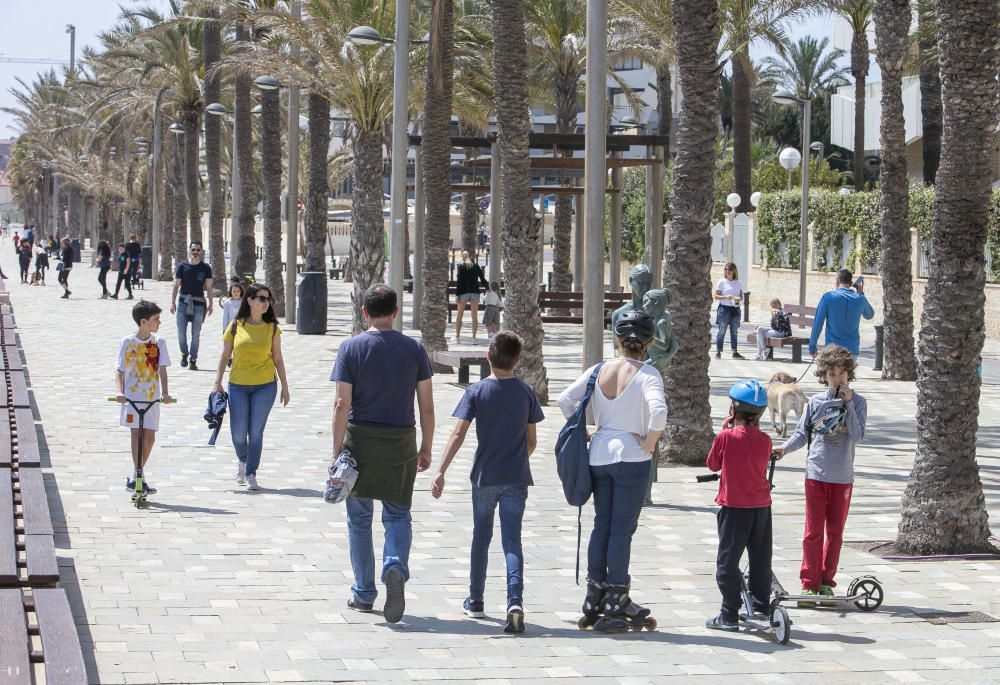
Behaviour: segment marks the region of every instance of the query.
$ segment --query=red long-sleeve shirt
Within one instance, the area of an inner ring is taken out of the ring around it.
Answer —
[[[715,438],[707,460],[707,467],[714,472],[721,471],[718,494],[715,501],[719,505],[734,508],[757,508],[771,506],[770,486],[766,478],[773,441],[755,426],[738,426],[720,432]]]

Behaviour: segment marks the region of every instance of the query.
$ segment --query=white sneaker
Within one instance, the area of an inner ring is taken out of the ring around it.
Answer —
[[[247,475],[246,477],[248,489],[252,491],[258,490],[259,488],[255,475]]]
[[[247,480],[246,475],[246,462],[242,461],[239,461],[239,465],[238,472],[235,479],[237,484],[242,486],[246,484]]]
[[[459,337],[455,337],[451,339],[451,343],[454,344],[459,344],[461,343],[461,339]]]

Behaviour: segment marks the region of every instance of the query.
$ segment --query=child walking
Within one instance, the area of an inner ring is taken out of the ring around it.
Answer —
[[[236,317],[244,297],[244,287],[241,281],[233,281],[230,286],[229,298],[223,305],[223,330],[224,332]]]
[[[805,527],[801,570],[802,595],[832,596],[843,538],[843,534],[852,494],[854,472],[853,465],[856,444],[864,438],[867,410],[866,400],[848,386],[855,379],[856,361],[847,349],[838,345],[827,345],[816,358],[816,377],[829,389],[811,398],[792,436],[776,451],[777,459],[806,445],[808,449],[805,486]],[[807,608],[815,605],[808,600],[798,604]]]
[[[738,617],[741,604],[740,561],[745,549],[749,562],[749,589],[754,601],[754,611],[766,614],[769,606],[771,582],[772,528],[770,487],[767,474],[772,447],[771,438],[759,430],[759,420],[768,404],[766,391],[756,380],[741,380],[730,389],[731,409],[722,426],[723,430],[716,436],[707,459],[707,467],[714,472],[721,472],[716,503],[720,505],[717,517],[719,539],[716,578],[722,596],[721,613],[706,622],[707,628],[728,631],[739,631]]]
[[[485,309],[483,323],[487,329],[489,338],[492,338],[499,330],[500,317],[499,313],[502,306],[502,299],[500,296],[500,287],[498,281],[491,281],[489,285],[489,289],[484,298]]]
[[[132,318],[139,327],[135,333],[122,339],[116,368],[117,400],[122,405],[120,425],[130,429],[132,463],[144,469],[151,453],[159,423],[160,403],[152,404],[144,416],[142,441],[143,453],[138,455],[139,434],[137,413],[126,400],[148,402],[158,399],[169,404],[168,380],[166,367],[170,365],[166,340],[156,334],[160,325],[160,307],[152,302],[141,300],[132,308]],[[142,484],[144,494],[157,493],[145,477]],[[135,488],[135,470],[126,480],[126,488],[130,490]]]
[[[537,444],[535,424],[545,418],[532,387],[513,376],[524,342],[518,335],[505,331],[494,335],[487,355],[493,374],[468,388],[452,415],[458,420],[446,445],[441,466],[432,484],[432,496],[440,499],[445,485],[445,473],[463,443],[472,421],[476,422],[477,447],[471,472],[474,527],[471,551],[470,592],[464,603],[465,612],[472,618],[484,618],[484,596],[489,546],[492,538],[495,512],[499,506],[502,543],[507,565],[507,616],[504,632],[519,633],[524,631],[523,588],[523,554],[521,540],[521,527],[529,487],[533,483],[528,461]]]
[[[758,361],[767,360],[769,351],[767,344],[767,338],[780,338],[790,336],[792,332],[789,314],[784,309],[780,300],[776,298],[771,300],[770,305],[772,314],[770,326],[761,326],[756,329],[758,355],[754,358]]]

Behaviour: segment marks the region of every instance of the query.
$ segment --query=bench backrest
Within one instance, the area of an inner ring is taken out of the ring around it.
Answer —
[[[816,308],[807,306],[795,305],[784,305],[785,311],[789,314],[790,324],[801,327],[812,327],[816,313]]]

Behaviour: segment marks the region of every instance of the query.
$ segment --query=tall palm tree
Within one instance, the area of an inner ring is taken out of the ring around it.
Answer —
[[[327,159],[330,142],[331,104],[322,91],[314,88],[309,91],[307,102],[307,126],[309,134],[309,148],[307,186],[307,194],[305,208],[305,244],[304,271],[321,272],[325,270],[325,245],[327,232],[329,188],[328,163]]]
[[[875,0],[831,0],[830,7],[848,22],[852,30],[852,38],[850,54],[851,62],[850,70],[854,80],[854,132],[853,173],[855,190],[859,192],[865,190],[864,175],[864,151],[866,92],[866,79],[869,69],[869,45],[867,35],[872,22],[875,5]]]
[[[713,439],[709,393],[709,367],[711,287],[711,236],[709,230],[714,202],[715,166],[704,161],[714,159],[719,114],[718,91],[719,75],[717,50],[720,32],[720,15],[717,0],[673,0],[673,13],[680,88],[684,98],[678,132],[671,203],[670,239],[667,247],[663,278],[664,286],[675,295],[670,308],[675,334],[680,346],[667,371],[665,385],[669,411],[664,443],[667,459],[679,463],[694,464],[703,462]]]
[[[919,366],[917,384],[917,454],[902,500],[897,549],[904,554],[937,554],[993,552],[985,500],[976,459],[976,446],[981,384],[977,374],[984,340],[984,253],[990,204],[992,147],[982,142],[992,139],[996,125],[997,72],[1000,61],[996,40],[1000,27],[1000,4],[981,0],[953,0],[937,4],[939,59],[944,107],[942,157],[937,179],[929,280],[926,288],[919,343]]]
[[[264,192],[263,211],[264,276],[274,300],[273,307],[277,316],[284,316],[285,312],[284,284],[281,269],[282,258],[281,251],[282,230],[281,212],[282,152],[281,125],[282,121],[279,90],[262,90],[261,97],[260,140],[263,187]],[[294,264],[288,264],[288,268],[295,269]]]
[[[240,206],[236,208],[238,231],[233,240],[237,243],[234,247],[236,256],[233,268],[235,274],[256,273],[256,244],[255,227],[256,187],[253,160],[251,113],[252,76],[245,71],[237,70],[233,77],[235,109],[234,124],[236,128],[235,143],[239,160],[238,169],[240,188]],[[236,49],[251,51],[251,26],[249,18],[238,18],[235,23]]]
[[[937,57],[936,0],[917,0],[918,16],[919,79],[921,98],[923,182],[932,186],[935,182],[941,155],[942,118],[941,82]]]
[[[501,222],[504,277],[506,281],[506,314],[503,326],[520,334],[525,342],[519,374],[532,387],[543,404],[548,399],[548,385],[542,350],[543,332],[540,311],[538,307],[537,259],[540,237],[531,200],[531,172],[529,164],[529,119],[527,46],[524,0],[493,0],[494,79],[498,132],[498,145],[501,156]]]
[[[875,7],[874,18],[877,42],[876,58],[882,73],[881,133],[881,262],[884,291],[885,358],[882,379],[911,380],[916,379],[916,360],[914,352],[911,257],[911,239],[909,221],[909,188],[906,171],[906,148],[902,93],[902,74],[908,58],[911,15],[909,0],[880,0]]]
[[[769,56],[764,59],[764,76],[774,83],[790,90],[799,98],[813,98],[822,93],[827,93],[845,84],[847,69],[838,64],[844,56],[843,50],[835,48],[828,50],[829,39],[806,36],[788,45],[785,54],[779,57]]]
[[[225,292],[228,283],[225,250],[224,218],[226,213],[225,190],[221,175],[221,157],[222,141],[220,116],[204,116],[205,162],[208,181],[209,199],[209,249],[216,293]],[[220,60],[222,51],[222,29],[217,8],[204,10],[203,16],[207,19],[203,31],[203,56],[206,75],[204,85],[204,101],[209,104],[219,102],[221,95],[221,75],[213,74],[212,67]]]

